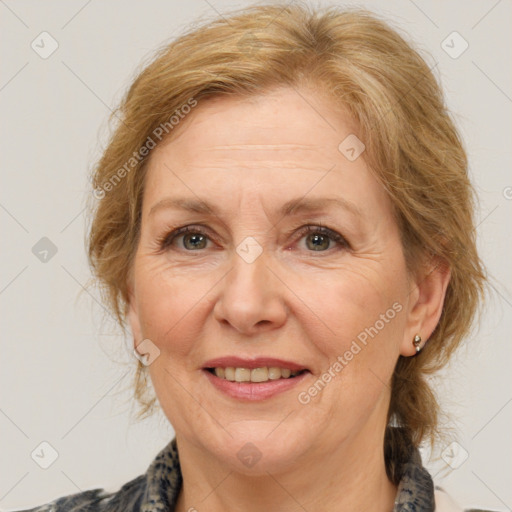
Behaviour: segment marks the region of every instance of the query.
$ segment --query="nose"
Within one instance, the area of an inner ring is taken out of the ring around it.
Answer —
[[[214,315],[217,321],[231,326],[242,334],[251,335],[263,331],[272,330],[283,325],[286,319],[287,311],[285,302],[286,286],[278,276],[264,250],[254,261],[246,259],[236,252],[233,253],[231,270],[226,274],[220,285],[221,287],[218,298],[214,308]]]

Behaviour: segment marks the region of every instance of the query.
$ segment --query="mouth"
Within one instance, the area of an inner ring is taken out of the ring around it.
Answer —
[[[307,369],[295,370],[288,368],[274,366],[268,367],[249,368],[243,367],[226,367],[219,366],[206,368],[205,370],[219,378],[227,381],[241,383],[261,383],[285,379],[292,379],[308,371]]]
[[[297,387],[311,373],[310,369],[299,363],[271,357],[245,358],[229,356],[209,360],[205,363],[202,369],[210,384],[223,394],[240,401],[248,401],[252,402],[266,400]]]

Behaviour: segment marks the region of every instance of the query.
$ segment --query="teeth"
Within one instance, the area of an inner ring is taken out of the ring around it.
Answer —
[[[298,375],[300,371],[292,371],[288,368],[270,367],[264,367],[252,369],[228,367],[227,368],[218,367],[213,370],[217,377],[225,379],[229,381],[242,382],[253,382],[257,383],[262,382],[266,382],[270,380],[277,380],[281,378],[286,379]]]
[[[235,368],[231,367],[229,367],[224,370],[225,376],[224,378],[227,380],[231,381],[235,381]]]
[[[252,369],[250,374],[250,378],[251,382],[265,382],[269,380],[269,372],[268,370],[265,366],[264,368],[260,368]]]
[[[235,381],[238,382],[250,382],[251,380],[251,370],[244,368],[236,368],[235,371]]]
[[[270,380],[276,380],[280,378],[281,378],[281,369],[277,367],[270,367],[268,371],[268,375]]]

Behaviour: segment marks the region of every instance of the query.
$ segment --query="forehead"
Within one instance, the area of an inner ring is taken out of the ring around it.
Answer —
[[[304,159],[320,163],[333,162],[338,156],[338,145],[348,135],[356,130],[356,125],[339,105],[335,109],[335,104],[321,95],[308,91],[301,91],[289,88],[277,88],[262,95],[250,97],[216,97],[199,104],[183,121],[184,127],[178,126],[177,136],[171,136],[170,140],[179,160],[183,157],[189,160],[236,158],[253,159],[260,161],[277,158],[282,161],[289,157],[297,164]],[[165,141],[156,151],[165,148]]]
[[[156,202],[174,192],[176,196],[207,198],[213,194],[221,194],[221,200],[242,195],[261,198],[267,194],[271,203],[281,199],[283,203],[300,195],[337,194],[352,196],[355,190],[362,190],[376,202],[385,201],[380,186],[367,168],[363,154],[352,162],[339,149],[340,143],[358,130],[356,125],[346,112],[324,97],[309,91],[282,88],[253,98],[221,97],[201,103],[183,120],[176,133],[154,150],[150,157],[146,185],[144,210],[147,215]]]

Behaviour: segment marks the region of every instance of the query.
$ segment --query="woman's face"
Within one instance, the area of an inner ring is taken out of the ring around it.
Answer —
[[[408,282],[400,238],[388,197],[367,168],[361,144],[353,137],[357,130],[346,115],[334,111],[330,102],[308,91],[283,88],[249,99],[221,98],[198,105],[183,122],[177,137],[153,151],[149,164],[143,201],[141,235],[134,262],[130,319],[136,345],[145,339],[150,375],[159,401],[179,440],[240,471],[255,474],[286,468],[291,463],[330,456],[335,449],[372,442],[381,446],[390,396],[389,382],[398,356],[414,354],[412,339],[418,326],[409,311],[416,296],[414,284]],[[187,226],[189,232],[173,234],[174,230]],[[192,207],[209,204],[209,212]],[[287,378],[290,371],[306,370]]]

